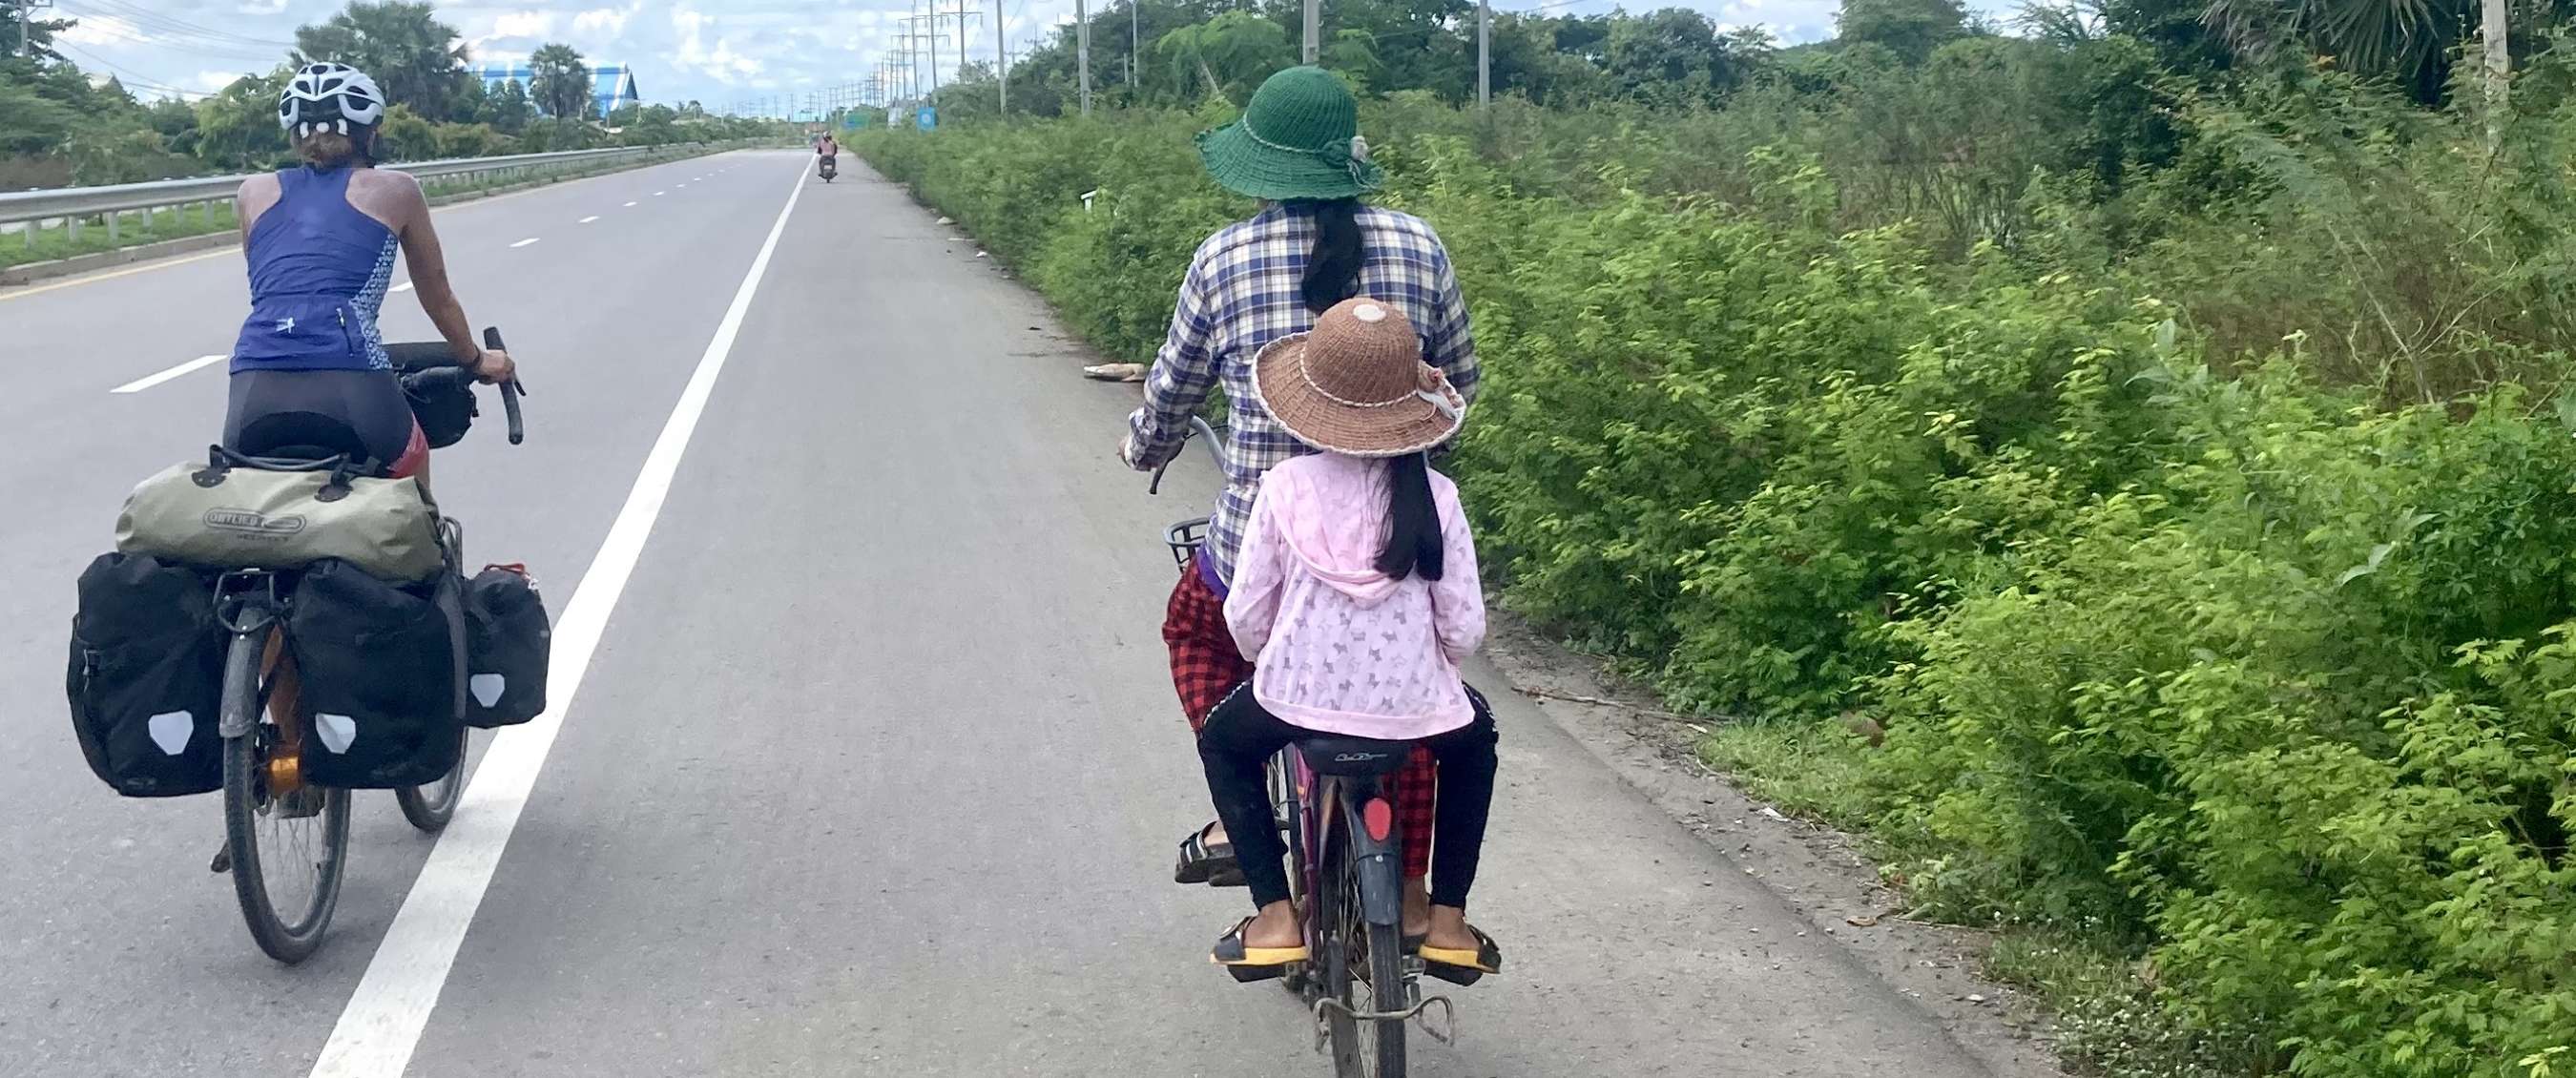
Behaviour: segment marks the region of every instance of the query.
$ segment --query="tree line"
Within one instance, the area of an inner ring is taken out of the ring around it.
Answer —
[[[767,132],[770,124],[711,115],[695,100],[677,106],[625,104],[607,117],[596,116],[590,64],[573,46],[553,42],[531,54],[527,83],[511,78],[494,87],[468,68],[470,54],[457,28],[439,20],[429,2],[356,0],[327,19],[297,28],[294,48],[266,73],[249,73],[195,103],[171,93],[147,101],[114,76],[99,82],[56,48],[56,39],[77,24],[75,19],[35,17],[20,27],[18,9],[0,6],[0,40],[26,40],[26,56],[0,55],[0,189],[113,183],[274,167],[292,158],[275,116],[277,98],[297,67],[320,60],[349,64],[373,76],[393,104],[381,129],[380,153],[388,160],[416,160],[739,138]]]

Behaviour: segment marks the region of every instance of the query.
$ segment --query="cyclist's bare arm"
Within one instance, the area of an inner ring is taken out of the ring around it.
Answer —
[[[441,244],[431,221],[430,209],[416,180],[405,174],[369,169],[360,174],[367,179],[363,193],[353,189],[353,203],[374,216],[380,206],[399,239],[418,301],[460,364],[472,367],[487,380],[505,380],[515,372],[507,353],[480,348],[447,274]]]
[[[246,244],[254,222],[267,210],[275,205],[282,193],[280,182],[274,174],[258,174],[245,179],[238,189],[235,203],[239,230]]]

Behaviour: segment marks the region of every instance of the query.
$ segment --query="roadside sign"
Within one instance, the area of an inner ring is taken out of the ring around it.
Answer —
[[[936,129],[936,111],[934,106],[924,105],[919,108],[917,115],[917,126],[920,131],[928,132]]]

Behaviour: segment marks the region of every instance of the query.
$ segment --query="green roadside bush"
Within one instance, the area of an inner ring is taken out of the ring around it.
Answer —
[[[1854,212],[1854,168],[1815,148],[1835,133],[1728,144],[1698,126],[1638,153],[1595,153],[1626,118],[1505,111],[1492,128],[1400,100],[1370,106],[1389,202],[1429,218],[1458,261],[1489,380],[1458,467],[1493,577],[1512,606],[1639,671],[1681,705],[1811,724],[1857,709],[1884,723],[1886,747],[1859,755],[1862,811],[1924,915],[2047,927],[2136,960],[2147,998],[2225,1071],[2353,1078],[2527,1078],[2576,1072],[2576,601],[2576,407],[2554,394],[2570,367],[2549,312],[2525,313],[2558,290],[2565,226],[2534,217],[2559,173],[2529,163],[2417,220],[2375,220],[2425,200],[2406,161],[2477,153],[2478,126],[2458,116],[2399,141],[2285,139],[2282,115],[2192,114],[2211,141],[2182,152],[2205,206],[2165,180],[2077,206],[2064,192],[2099,179],[2042,171],[2016,195],[2017,229],[1962,245],[1957,222]],[[853,147],[1020,269],[1093,343],[1121,359],[1149,357],[1194,244],[1251,207],[1205,183],[1186,138],[1206,117],[1144,114],[860,135]],[[2450,311],[2446,336],[2352,332],[2424,258],[2394,240],[2481,219],[2514,223],[2434,276],[2486,282],[2474,304],[2409,293],[2419,312]],[[2289,241],[2329,213],[2342,231],[2303,254]],[[2236,290],[2290,306],[2201,315]],[[2545,98],[2517,122],[2567,129],[2570,113]],[[2323,261],[2379,253],[2371,272],[2333,276]],[[2172,295],[2154,288],[2158,267],[2192,267]],[[2426,403],[2412,387],[2417,366],[2442,374]]]

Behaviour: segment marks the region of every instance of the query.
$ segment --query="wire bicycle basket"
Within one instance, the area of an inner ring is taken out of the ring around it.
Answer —
[[[1173,524],[1166,530],[1166,543],[1175,559],[1176,567],[1187,570],[1206,541],[1210,518],[1202,517]]]

